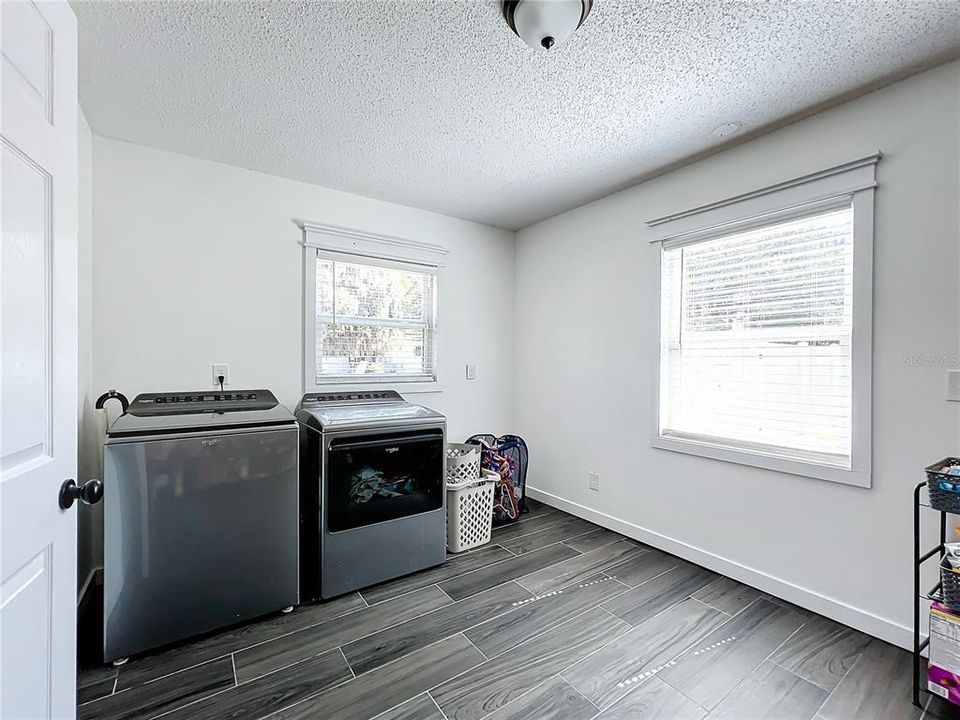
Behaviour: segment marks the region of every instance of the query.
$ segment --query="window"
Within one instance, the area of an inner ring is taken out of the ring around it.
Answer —
[[[855,485],[870,486],[870,381],[873,166],[880,155],[855,165],[761,192],[647,223],[669,224],[682,230],[660,238],[660,309],[658,402],[653,446]],[[842,191],[832,196],[822,177]]]
[[[437,292],[436,269],[419,265],[333,255],[318,252],[315,259],[315,312],[313,368],[315,384],[389,382],[436,382],[436,314]]]
[[[851,448],[851,389],[853,212],[849,207],[664,251],[662,258],[660,436],[692,439],[797,458],[849,469]]]

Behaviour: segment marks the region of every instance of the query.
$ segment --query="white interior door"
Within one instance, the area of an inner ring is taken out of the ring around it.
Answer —
[[[75,716],[76,506],[64,512],[58,505],[58,490],[64,479],[75,477],[77,444],[77,53],[75,16],[65,0],[44,2],[0,1],[0,91],[3,97],[0,112],[0,233],[3,239],[0,260],[0,526],[0,719],[24,719]]]

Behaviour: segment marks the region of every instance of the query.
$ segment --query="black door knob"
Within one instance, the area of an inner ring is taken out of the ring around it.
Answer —
[[[78,486],[73,479],[68,479],[62,483],[59,493],[59,504],[60,508],[65,510],[70,508],[78,498],[83,503],[87,505],[91,505],[100,501],[103,496],[103,483],[99,480],[94,479],[87,481],[83,486]]]

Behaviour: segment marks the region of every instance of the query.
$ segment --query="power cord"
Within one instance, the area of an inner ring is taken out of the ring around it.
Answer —
[[[221,393],[224,391],[224,385],[225,375],[221,374],[217,376],[220,387]]]

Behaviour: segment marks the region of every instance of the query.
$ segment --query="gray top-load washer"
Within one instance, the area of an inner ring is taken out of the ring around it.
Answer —
[[[438,412],[407,402],[395,391],[315,393],[304,395],[295,413],[301,425],[301,598],[329,598],[443,563],[446,557],[445,498],[445,417]]]
[[[137,395],[126,412],[110,426],[104,449],[104,660],[110,661],[298,604],[298,427],[294,417],[268,390]]]

